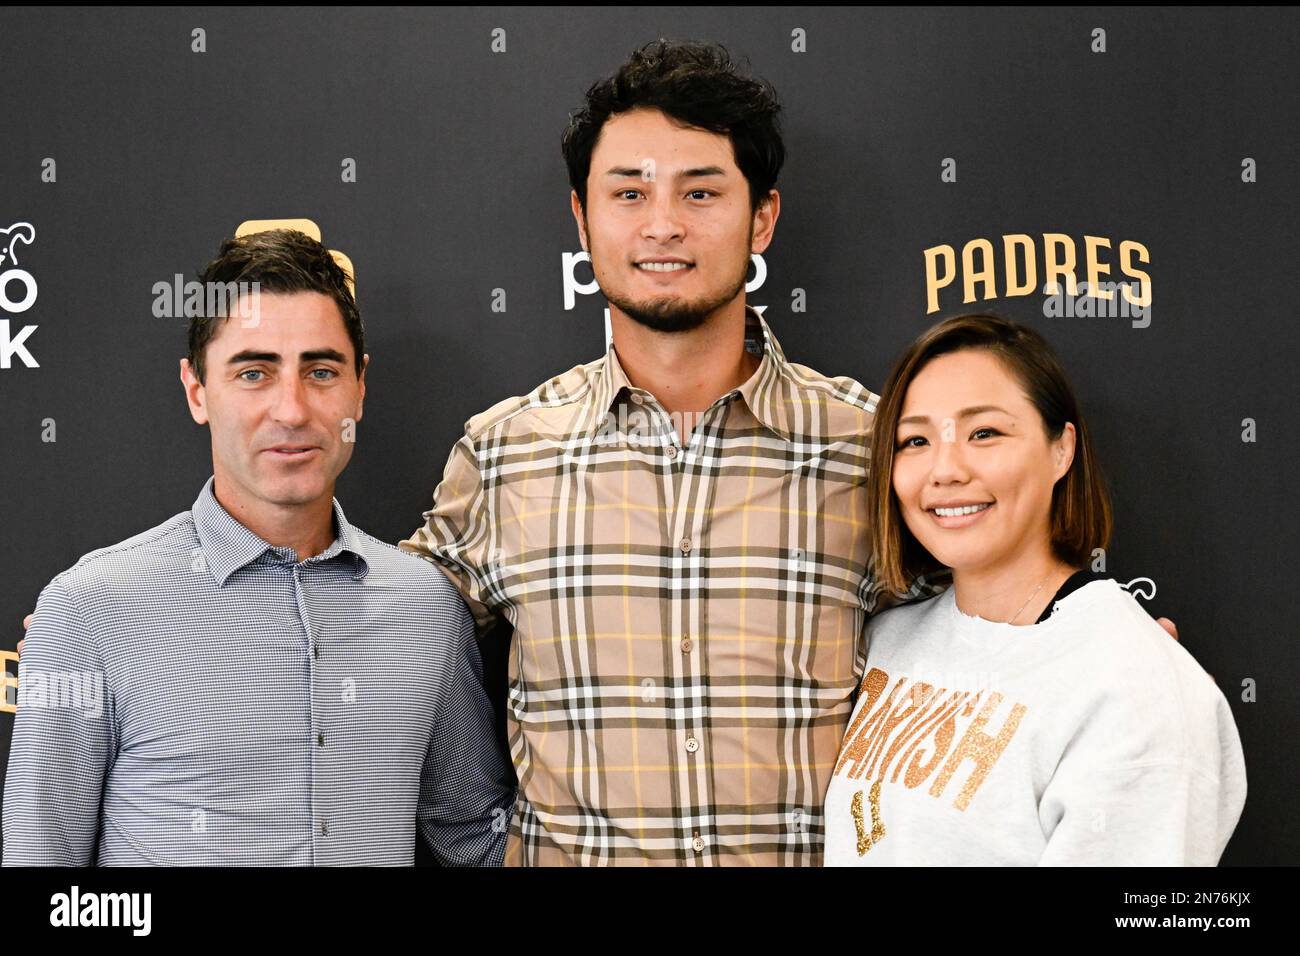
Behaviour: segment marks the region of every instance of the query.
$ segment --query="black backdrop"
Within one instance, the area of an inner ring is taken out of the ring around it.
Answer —
[[[634,48],[655,37],[716,39],[748,59],[782,94],[789,160],[778,185],[784,201],[763,284],[752,292],[793,360],[879,388],[894,354],[936,318],[963,310],[960,275],[927,316],[924,249],[986,237],[997,251],[997,299],[977,303],[1041,329],[1062,353],[1090,416],[1115,491],[1118,530],[1107,569],[1121,580],[1150,577],[1159,591],[1148,607],[1177,621],[1185,644],[1229,697],[1243,741],[1250,787],[1244,815],[1223,863],[1296,863],[1297,603],[1290,546],[1296,541],[1296,373],[1294,235],[1300,92],[1295,10],[1206,9],[894,10],[638,8],[615,9],[5,10],[0,17],[0,227],[31,223],[36,241],[12,249],[40,291],[26,312],[0,314],[40,367],[13,356],[0,375],[0,617],[14,644],[43,584],[87,551],[124,539],[188,507],[211,468],[206,432],[190,422],[176,377],[185,321],[155,318],[153,284],[195,271],[243,219],[308,216],[354,262],[372,358],[366,416],[337,494],[355,523],[392,542],[417,526],[450,449],[469,415],[604,351],[601,296],[582,293],[565,309],[563,254],[579,251],[558,140],[569,110]],[[1002,235],[1035,238],[1041,288],[1045,232],[1070,236],[1083,270],[1084,236],[1105,237],[1115,280],[1122,240],[1145,246],[1153,301],[1148,325],[1121,318],[1045,316],[1044,295],[1003,296]],[[0,758],[6,758],[13,716],[0,714]],[[343,182],[343,160],[355,160],[356,182]],[[495,289],[506,290],[506,311],[492,310]]]

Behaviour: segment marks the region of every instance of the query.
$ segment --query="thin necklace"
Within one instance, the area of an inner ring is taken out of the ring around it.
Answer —
[[[1049,570],[1048,574],[1043,578],[1021,607],[1011,619],[1006,623],[1012,624],[1033,598],[1041,589],[1053,572]]]

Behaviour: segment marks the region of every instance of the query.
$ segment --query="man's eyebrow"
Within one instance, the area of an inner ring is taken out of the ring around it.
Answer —
[[[725,176],[726,172],[721,167],[715,166],[688,168],[677,173],[676,179],[697,178],[711,176]],[[642,179],[643,169],[635,167],[616,167],[609,168],[605,175],[610,177]]]
[[[956,418],[959,420],[990,411],[1002,413],[1014,418],[1011,414],[999,406],[993,405],[982,405],[969,407],[961,410]],[[900,419],[899,424],[927,424],[931,420],[926,416],[909,416]]]
[[[346,356],[336,350],[328,348],[323,348],[300,353],[300,362],[307,362],[325,360],[343,363],[347,361]]]
[[[244,350],[233,355],[229,358],[227,364],[232,365],[252,361],[259,361],[268,362],[272,364],[279,364],[282,358],[278,353],[260,352],[249,350]]]

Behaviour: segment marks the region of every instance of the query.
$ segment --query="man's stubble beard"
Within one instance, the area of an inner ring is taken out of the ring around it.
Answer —
[[[602,290],[610,304],[616,307],[638,324],[658,332],[673,334],[690,331],[702,326],[711,314],[734,299],[743,292],[751,257],[746,253],[738,280],[729,288],[711,298],[704,298],[691,302],[672,297],[635,302],[619,293]],[[752,226],[749,238],[752,243]]]

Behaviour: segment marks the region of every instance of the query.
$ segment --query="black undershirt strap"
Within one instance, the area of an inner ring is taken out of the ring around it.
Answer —
[[[1093,581],[1100,580],[1107,580],[1110,576],[1085,569],[1077,571],[1063,583],[1035,623],[1041,623],[1051,616],[1057,602],[1074,591]]]

